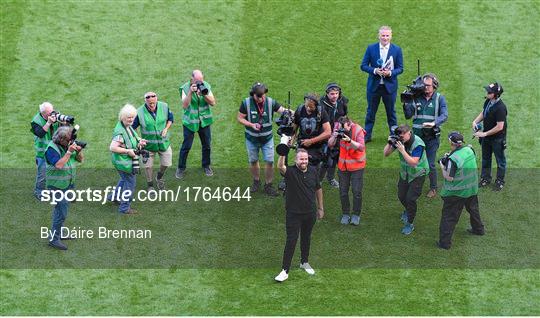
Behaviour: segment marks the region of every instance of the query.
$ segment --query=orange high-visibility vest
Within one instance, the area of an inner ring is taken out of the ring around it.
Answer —
[[[359,170],[364,168],[366,163],[366,158],[365,149],[361,151],[357,149],[354,149],[350,142],[346,142],[340,139],[340,150],[338,164],[338,169],[342,171],[354,171]],[[362,127],[357,124],[353,124],[351,130],[351,139],[358,142],[359,140],[364,139],[365,131]]]

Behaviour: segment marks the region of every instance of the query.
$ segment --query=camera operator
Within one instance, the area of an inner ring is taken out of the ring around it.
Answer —
[[[470,146],[464,146],[463,142],[464,140],[463,135],[458,132],[452,132],[447,136],[450,143],[451,152],[438,161],[444,178],[441,194],[443,201],[443,206],[439,230],[440,231],[439,240],[436,245],[443,249],[450,249],[451,245],[451,240],[455,227],[459,220],[462,211],[464,206],[470,216],[470,220],[471,228],[466,231],[475,235],[484,235],[484,227],[480,217],[478,199],[477,195],[478,191],[478,176],[475,152]]]
[[[474,136],[479,137],[482,148],[482,160],[481,179],[479,185],[482,187],[489,185],[491,181],[491,176],[492,154],[494,154],[497,164],[497,175],[493,190],[498,191],[503,189],[505,182],[504,180],[506,168],[506,160],[505,156],[506,142],[507,118],[507,110],[506,106],[500,97],[503,92],[502,86],[497,83],[492,83],[485,87],[487,94],[483,107],[483,111],[474,119],[472,125],[475,132]],[[479,123],[483,122],[483,130],[480,132]]]
[[[73,189],[76,175],[76,166],[75,161],[82,162],[83,160],[82,147],[76,144],[72,138],[73,127],[69,126],[62,126],[57,129],[47,146],[45,151],[46,171],[46,185],[49,190],[65,192],[70,189]],[[64,198],[61,201],[57,202],[52,212],[52,223],[51,230],[53,234],[49,239],[49,245],[54,248],[62,250],[67,250],[67,246],[60,241],[71,237],[61,237],[61,229],[68,213],[69,201]]]
[[[113,132],[113,137],[110,146],[110,150],[112,153],[112,163],[120,175],[120,179],[113,194],[108,199],[111,201],[119,204],[119,212],[125,214],[134,214],[138,212],[131,208],[131,201],[135,191],[137,168],[134,169],[134,160],[136,168],[138,165],[138,156],[136,152],[147,145],[147,141],[139,138],[132,126],[137,115],[137,111],[134,106],[127,104],[119,112],[118,120]],[[123,192],[126,191],[132,191],[126,200],[117,201],[117,197],[123,199],[123,196],[119,196],[118,192]]]
[[[46,171],[45,150],[58,126],[56,115],[54,111],[54,107],[50,102],[45,102],[39,105],[39,111],[33,118],[31,124],[31,131],[34,136],[34,147],[36,154],[36,158],[35,160],[37,168],[37,173],[35,182],[34,195],[39,201],[41,198],[41,193],[45,188]]]
[[[305,149],[299,148],[296,154],[295,161],[295,165],[289,166],[285,165],[285,156],[279,156],[278,165],[280,172],[285,178],[287,186],[285,192],[286,224],[286,231],[287,237],[283,255],[282,270],[275,278],[276,281],[283,282],[288,278],[288,274],[299,234],[300,234],[300,243],[301,257],[300,268],[304,269],[308,274],[313,275],[315,272],[308,262],[312,230],[317,218],[322,219],[324,215],[323,199],[323,195],[318,176],[318,171],[312,166],[308,165],[308,154]]]
[[[328,115],[319,103],[319,98],[317,94],[313,93],[309,93],[304,96],[304,103],[298,107],[294,115],[294,130],[297,134],[298,147],[306,149],[309,156],[309,165],[316,167],[318,172],[321,163],[323,152],[323,146],[330,136],[331,134],[331,130]]]
[[[340,117],[348,115],[348,97],[343,96],[341,88],[337,83],[330,83],[326,85],[325,95],[320,99],[319,103],[328,114],[331,131],[334,131],[335,125]],[[323,155],[322,164],[319,177],[321,182],[324,180],[325,175],[330,185],[335,188],[339,188],[339,183],[335,178],[335,172],[337,161],[339,154],[339,147],[331,147],[327,144],[323,144]]]
[[[183,120],[183,142],[179,154],[179,161],[175,176],[179,179],[183,178],[185,173],[187,162],[187,158],[193,142],[194,134],[198,133],[201,141],[202,155],[202,166],[206,176],[213,176],[213,171],[211,167],[211,132],[210,127],[214,120],[212,115],[211,106],[216,106],[216,100],[212,92],[210,84],[204,81],[203,73],[199,70],[193,70],[190,81],[182,85],[179,89],[181,96],[184,111]]]
[[[427,158],[430,168],[429,176],[430,188],[426,195],[429,198],[434,198],[437,193],[437,173],[435,165],[436,154],[440,144],[440,126],[447,120],[448,116],[447,105],[445,97],[437,91],[439,84],[437,77],[433,73],[428,73],[422,76],[424,88],[424,95],[413,99],[412,102],[403,104],[403,108],[406,119],[413,118],[413,133],[418,136],[424,141]]]
[[[174,117],[167,104],[158,100],[156,92],[148,92],[144,94],[145,103],[137,109],[137,115],[134,120],[132,126],[134,130],[141,126],[141,137],[147,141],[145,148],[149,153],[149,157],[145,164],[145,173],[148,187],[148,191],[154,190],[153,183],[153,169],[154,157],[159,153],[160,161],[160,168],[156,177],[156,182],[158,189],[163,190],[165,186],[164,175],[166,169],[172,165],[172,149],[170,145],[170,139],[169,129],[174,121]]]
[[[251,174],[253,178],[253,183],[250,189],[251,192],[257,192],[260,186],[259,150],[261,149],[265,163],[265,179],[264,192],[268,195],[274,197],[279,195],[272,185],[273,179],[274,144],[272,127],[273,121],[273,113],[277,112],[281,114],[285,109],[277,102],[272,98],[267,96],[268,88],[262,83],[256,81],[251,88],[249,93],[250,97],[245,98],[241,103],[237,117],[238,122],[245,126],[245,131],[246,145]]]
[[[409,126],[404,124],[397,127],[394,132],[395,136],[390,136],[389,141],[384,149],[384,157],[388,156],[397,149],[399,153],[400,163],[400,169],[398,185],[398,197],[405,210],[401,215],[401,219],[405,224],[401,231],[402,234],[407,235],[411,234],[414,229],[413,223],[417,210],[417,200],[421,194],[423,185],[425,178],[429,171],[429,166],[425,152],[425,145],[421,138],[413,134]],[[396,141],[392,137],[397,139]]]
[[[338,170],[341,205],[343,214],[341,220],[341,224],[347,225],[349,222],[353,225],[359,225],[362,202],[363,175],[366,162],[366,156],[364,139],[365,131],[361,126],[353,122],[348,117],[344,116],[340,117],[328,142],[330,147],[334,147],[336,143],[339,143],[339,151]],[[352,218],[350,215],[350,203],[348,194],[350,186],[352,189],[353,199]]]

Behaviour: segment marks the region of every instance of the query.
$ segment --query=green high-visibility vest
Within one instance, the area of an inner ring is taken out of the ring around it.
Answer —
[[[50,125],[49,129],[43,137],[38,137],[34,134],[34,148],[36,152],[36,157],[44,158],[45,151],[48,144],[52,139],[52,136],[59,125],[56,122]],[[32,123],[38,124],[42,129],[48,121],[43,118],[39,112],[33,117]]]
[[[76,167],[75,162],[76,152],[74,152],[69,159],[61,169],[56,168],[54,165],[49,164],[49,162],[46,162],[46,186],[64,190],[74,183],[76,175]],[[62,159],[66,152],[62,147],[59,147],[51,140],[46,148],[45,152],[50,148],[54,149],[60,156]]]
[[[136,149],[138,144],[138,136],[135,130],[129,125],[126,129],[120,120],[118,121],[114,129],[113,134],[113,138],[119,135],[121,135],[123,139],[123,142],[127,149]],[[132,173],[132,159],[129,155],[112,152],[112,163],[114,167],[118,170],[128,173]],[[127,131],[128,128],[131,131],[132,135],[130,136]]]
[[[465,146],[457,149],[448,158],[453,161],[457,168],[455,175],[452,181],[444,180],[441,195],[442,197],[455,196],[467,198],[478,194],[478,180],[477,165],[474,150],[469,146]]]
[[[212,124],[213,122],[212,112],[210,106],[206,101],[203,96],[199,96],[193,92],[189,106],[184,110],[183,121],[183,125],[193,132],[197,132],[199,128],[203,128]],[[186,96],[191,88],[191,83],[187,82],[180,87],[180,97],[183,91]],[[204,84],[208,89],[210,93],[211,90],[210,85],[204,80]]]
[[[250,127],[245,127],[245,137],[249,140],[254,143],[265,143],[272,138],[273,102],[274,104],[273,98],[267,97],[265,98],[263,110],[263,115],[259,114],[258,108],[255,102],[252,97],[247,97],[243,102],[246,107],[246,119],[251,123],[260,123],[262,127],[259,131],[257,131]]]
[[[419,101],[421,102],[415,105],[415,111],[413,117],[413,133],[419,136],[423,136],[423,123],[430,122],[434,122],[436,119],[436,117],[439,113],[439,104],[440,94],[436,91],[428,103],[424,98],[420,98]]]
[[[411,167],[405,160],[402,154],[399,152],[400,164],[400,178],[405,181],[410,182],[417,177],[425,175],[429,173],[429,165],[426,154],[424,150],[417,165],[415,167]],[[414,136],[414,140],[412,146],[409,148],[412,150],[419,146],[421,146],[425,148],[425,144],[421,138],[415,135]]]
[[[156,114],[155,120],[148,110],[145,104],[138,108],[137,112],[140,125],[142,138],[148,141],[145,147],[146,150],[154,152],[162,151],[166,151],[170,145],[169,131],[164,139],[161,135],[161,132],[165,129],[168,119],[169,108],[167,104],[158,101],[156,107],[155,116]]]

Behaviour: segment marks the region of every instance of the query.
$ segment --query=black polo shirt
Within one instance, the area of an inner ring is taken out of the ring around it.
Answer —
[[[316,213],[317,208],[316,205],[316,191],[321,188],[317,171],[314,167],[308,165],[307,171],[303,172],[295,165],[288,166],[284,177],[286,184],[285,198],[286,204],[286,210],[288,214],[303,214]]]
[[[493,135],[488,136],[484,138],[492,139],[505,138],[506,136],[507,123],[506,119],[507,115],[507,109],[503,101],[499,99],[492,105],[490,105],[490,100],[486,100],[483,107],[483,114],[484,118],[483,121],[483,131],[485,132],[490,130],[496,126],[498,122],[504,122],[504,126],[503,130]]]

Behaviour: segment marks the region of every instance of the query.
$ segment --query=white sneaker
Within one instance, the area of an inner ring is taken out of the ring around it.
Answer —
[[[276,281],[278,282],[282,282],[288,279],[288,275],[286,271],[283,269],[275,278]]]
[[[304,263],[300,264],[300,268],[304,269],[309,275],[314,275],[315,273],[314,269],[310,266],[310,264],[306,262],[307,263]]]

